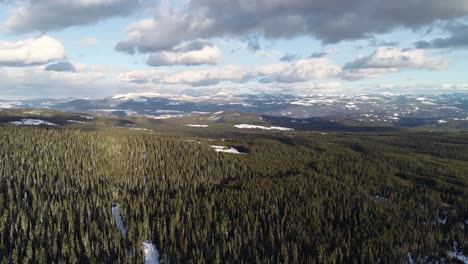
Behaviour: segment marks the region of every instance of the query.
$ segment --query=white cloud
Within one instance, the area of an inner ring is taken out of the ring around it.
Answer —
[[[25,97],[29,98],[38,97],[54,97],[77,96],[81,97],[86,96],[99,96],[112,94],[118,92],[122,85],[115,81],[113,77],[114,73],[108,72],[80,71],[79,68],[84,67],[77,64],[75,72],[45,71],[45,66],[19,67],[0,67],[0,87],[14,87],[14,89],[0,89],[0,96],[11,98]]]
[[[191,65],[214,64],[218,64],[221,56],[221,52],[218,47],[212,46],[206,46],[199,50],[193,50],[184,52],[172,51],[164,51],[150,56],[147,62],[148,65],[153,66],[165,66],[184,65],[188,66]]]
[[[267,83],[271,82],[288,83],[304,82],[317,79],[324,79],[336,77],[341,73],[341,67],[335,65],[330,61],[326,59],[305,59],[289,63],[282,63],[263,66],[259,67],[260,82]]]
[[[236,66],[225,66],[227,67],[213,68],[205,70],[190,70],[172,73],[160,78],[160,83],[171,84],[188,84],[194,86],[204,86],[217,84],[220,82],[227,81],[235,83],[243,83],[248,81],[255,77],[255,73],[245,68]]]
[[[332,64],[329,60],[323,59],[306,59],[290,63],[280,63],[263,65],[258,67],[226,66],[200,70],[188,70],[176,72],[158,71],[136,71],[124,73],[120,75],[120,81],[135,83],[141,83],[182,84],[194,86],[207,86],[217,84],[221,82],[242,83],[258,80],[263,83],[292,83],[305,82],[318,79],[325,79],[339,76],[341,72],[341,67]]]
[[[344,78],[351,79],[356,79],[369,78],[381,74],[398,72],[404,70],[418,69],[433,70],[438,70],[446,68],[448,65],[448,60],[440,57],[430,57],[422,50],[402,50],[398,48],[391,48],[383,47],[377,49],[375,52],[367,56],[359,58],[344,65]]]
[[[41,65],[57,60],[61,60],[65,58],[64,46],[57,40],[47,36],[43,36],[35,39],[29,39],[13,42],[15,41],[6,41],[0,42],[0,66],[20,67],[24,66]]]
[[[168,72],[166,71],[156,70],[152,70],[150,71],[133,71],[121,73],[119,76],[119,80],[120,82],[129,83],[141,84],[150,83],[157,83],[161,77],[168,74]]]

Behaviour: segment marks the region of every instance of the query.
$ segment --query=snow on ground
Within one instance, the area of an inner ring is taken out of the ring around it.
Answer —
[[[210,147],[214,148],[216,152],[220,152],[234,154],[245,154],[238,151],[238,150],[232,147],[230,148],[224,146],[210,145]]]
[[[87,124],[87,122],[80,121],[76,120],[68,120],[66,121],[70,123],[83,124]]]
[[[290,102],[291,105],[309,106],[313,106],[315,104],[321,104],[328,105],[337,102],[337,101],[333,99],[323,98],[325,99],[319,98],[316,98],[312,99],[303,99],[296,101]]]
[[[157,110],[153,113],[160,114],[179,114],[183,113],[183,111],[175,110],[168,110],[160,109],[158,110]]]
[[[290,128],[274,126],[267,127],[263,126],[253,125],[243,124],[239,124],[241,125],[233,125],[237,128],[242,129],[255,129],[272,130],[276,130],[291,131],[295,129]]]
[[[348,109],[358,109],[358,107],[354,104],[356,103],[350,102],[349,102],[344,106]]]
[[[447,121],[443,120],[438,120],[439,125],[440,124],[447,123]]]
[[[159,264],[159,253],[155,245],[150,243],[147,240],[146,242],[142,242],[141,247],[142,250],[144,254],[144,263],[147,264]]]
[[[184,116],[182,115],[161,115],[157,116],[151,115],[144,115],[145,117],[157,120],[168,119],[175,118],[179,118]]]
[[[132,98],[132,101],[135,102],[145,103],[149,100],[148,99],[140,97],[136,97]]]
[[[19,102],[0,102],[0,109],[12,109],[17,107],[21,105],[21,103]]]
[[[229,105],[240,105],[246,107],[258,107],[258,106],[246,103],[238,103],[232,102],[234,103],[229,103]]]
[[[468,264],[468,256],[461,254],[457,252],[452,252],[452,251],[448,253],[449,256],[453,258],[455,258],[466,264]]]
[[[453,244],[453,251],[449,251],[448,255],[452,258],[453,258],[457,259],[466,264],[468,264],[468,256],[464,255],[458,251],[458,245],[457,241],[454,241]]]
[[[130,128],[130,130],[139,131],[151,131],[149,129],[143,128]]]
[[[57,124],[42,120],[38,119],[21,119],[20,121],[16,121],[10,122],[8,123],[10,124],[18,126],[24,125],[31,126],[39,126],[43,125],[48,126],[57,126]]]
[[[127,231],[126,230],[120,215],[120,206],[119,204],[114,202],[113,205],[112,210],[112,214],[114,218],[116,224],[119,230],[121,231],[122,235],[123,236],[125,237]]]
[[[91,116],[83,116],[83,115],[79,117],[84,118],[88,120],[94,120],[95,118]]]
[[[204,128],[209,127],[209,125],[205,125],[193,124],[189,124],[185,126],[199,128]]]
[[[415,263],[410,252],[408,252],[408,263],[410,264],[414,264]]]

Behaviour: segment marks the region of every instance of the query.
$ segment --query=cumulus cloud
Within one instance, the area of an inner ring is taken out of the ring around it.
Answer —
[[[386,48],[382,47],[377,49],[375,52],[367,56],[359,58],[344,65],[344,77],[350,79],[357,79],[366,78],[386,73],[397,72],[406,69],[415,69],[436,70],[446,68],[449,62],[445,59],[437,57],[428,57],[423,50],[402,50],[398,48]]]
[[[167,84],[187,84],[193,86],[203,86],[214,85],[224,81],[227,81],[235,83],[244,83],[250,80],[255,77],[255,73],[252,72],[242,67],[234,66],[225,66],[227,67],[213,68],[205,70],[191,70],[183,71],[166,75],[158,80],[162,83]]]
[[[216,47],[208,43],[203,44],[203,43],[196,42],[186,45],[177,48],[172,51],[165,51],[151,55],[146,63],[151,66],[165,66],[184,65],[188,66],[191,65],[214,64],[218,64],[221,56],[221,51]]]
[[[35,32],[33,31],[46,32],[56,30],[78,25],[92,24],[110,17],[121,16],[126,16],[140,7],[140,1],[134,0],[43,0],[39,1],[31,0],[17,0],[15,5],[8,13],[6,21],[3,24],[3,28],[8,32],[16,33]]]
[[[150,70],[152,71],[133,71],[121,73],[119,76],[119,80],[120,82],[129,83],[141,84],[150,83],[158,83],[160,78],[168,74],[168,72],[166,71]]]
[[[456,48],[468,48],[468,25],[463,23],[449,23],[444,29],[450,34],[446,37],[442,38],[438,38],[428,41],[419,41],[413,44],[415,47],[421,49],[427,49]]]
[[[49,71],[64,72],[76,72],[75,66],[71,63],[67,61],[62,61],[64,62],[60,62],[53,64],[48,65],[45,67],[45,71]]]
[[[192,0],[185,6],[181,8],[159,8],[152,19],[146,19],[132,24],[127,28],[128,38],[117,45],[115,49],[129,53],[142,52],[152,52],[171,49],[183,42],[201,38],[206,39],[217,37],[245,37],[253,34],[268,39],[290,38],[306,35],[312,36],[326,43],[335,43],[340,41],[367,38],[375,34],[385,33],[400,28],[417,29],[423,26],[429,25],[435,21],[448,20],[468,16],[468,5],[466,0],[451,0],[447,1],[433,0],[352,0],[348,1],[336,0],[323,1],[295,0],[288,1],[278,0],[253,0],[249,1],[239,0],[226,1],[212,0]],[[420,12],[423,5],[425,12]]]
[[[206,86],[215,85],[223,82],[240,83],[244,83],[257,80],[262,83],[287,83],[306,82],[311,80],[331,78],[339,76],[341,72],[341,68],[324,59],[307,59],[298,61],[291,63],[283,63],[269,64],[256,67],[227,66],[201,70],[188,70],[176,72],[160,71],[136,71],[124,73],[120,75],[120,81],[125,82],[145,84],[143,83],[174,84],[178,84],[194,86]]]
[[[43,37],[18,41],[4,41],[0,42],[0,66],[19,67],[41,65],[54,61],[64,59],[65,54],[63,45],[57,40],[47,36],[41,36]]]
[[[317,79],[324,79],[336,77],[341,73],[341,67],[335,65],[328,60],[324,59],[303,59],[292,63],[284,64],[275,64],[263,66],[260,67],[259,72],[260,77],[259,81],[263,83],[279,82],[280,83],[287,83],[304,82]]]
[[[409,70],[437,70],[447,67],[448,63],[445,59],[434,57],[429,57],[421,50],[403,50],[395,48],[379,48],[373,53],[367,56],[359,58],[346,64],[342,67],[333,63],[327,59],[321,58],[317,59],[311,58],[298,60],[293,62],[282,62],[251,67],[235,66],[216,67],[202,70],[188,70],[173,72],[163,70],[157,71],[133,71],[120,74],[120,81],[128,83],[141,84],[153,83],[154,84],[200,86],[212,86],[223,82],[240,83],[257,82],[263,84],[286,84],[305,83],[318,80],[338,79],[353,80],[372,78],[379,75]]]
[[[14,89],[0,89],[0,96],[5,97],[35,97],[42,96],[53,97],[76,96],[99,96],[111,94],[119,91],[119,84],[116,82],[112,83],[108,77],[113,75],[106,72],[82,71],[69,72],[57,71],[45,71],[43,66],[34,66],[30,67],[0,67],[0,87],[14,87]]]

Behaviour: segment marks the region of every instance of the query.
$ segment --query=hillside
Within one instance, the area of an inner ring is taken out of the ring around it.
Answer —
[[[158,256],[166,263],[208,262],[317,263],[376,263],[392,263],[441,261],[456,262],[457,254],[468,255],[468,132],[429,132],[410,130],[359,133],[292,130],[272,130],[232,127],[240,121],[267,128],[278,125],[255,115],[239,121],[237,112],[219,113],[220,120],[209,120],[215,115],[207,114],[188,119],[166,120],[106,118],[54,112],[37,113],[15,112],[8,116],[3,112],[2,121],[7,123],[29,118],[40,119],[57,125],[41,124],[37,127],[11,124],[0,126],[0,155],[2,159],[0,203],[0,259],[7,262],[74,263],[142,263],[145,252]],[[187,124],[209,125],[207,127],[188,127]],[[89,122],[94,124],[68,122],[67,120]]]

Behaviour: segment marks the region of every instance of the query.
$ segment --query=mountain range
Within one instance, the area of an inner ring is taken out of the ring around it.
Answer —
[[[0,108],[7,109],[46,109],[69,112],[91,114],[101,116],[109,116],[128,117],[133,116],[159,119],[174,118],[199,114],[215,113],[222,111],[230,111],[276,117],[299,119],[307,119],[316,117],[349,121],[370,125],[385,126],[413,127],[428,124],[441,124],[451,123],[460,128],[468,127],[468,94],[458,93],[431,95],[417,95],[384,93],[376,94],[348,95],[320,95],[298,96],[279,94],[255,94],[233,95],[219,94],[211,96],[188,96],[166,95],[154,93],[132,93],[97,99],[52,99],[0,100]]]

